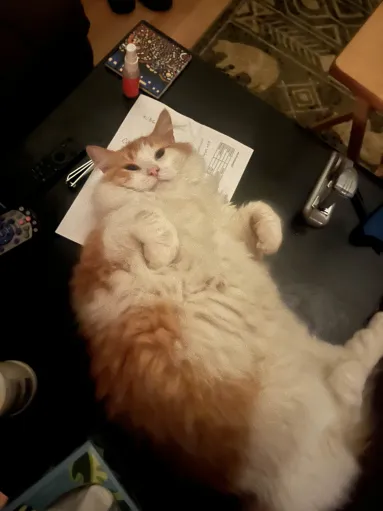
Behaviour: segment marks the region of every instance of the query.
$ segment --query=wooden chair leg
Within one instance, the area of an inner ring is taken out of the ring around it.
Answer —
[[[315,131],[323,131],[327,130],[333,126],[340,124],[344,122],[347,122],[353,118],[353,113],[351,112],[349,113],[332,117],[319,122],[311,126],[311,129]]]
[[[367,122],[369,114],[370,108],[369,104],[364,100],[360,98],[356,98],[353,115],[353,122],[349,142],[347,151],[347,155],[351,160],[355,162],[358,160],[363,141],[364,136]]]

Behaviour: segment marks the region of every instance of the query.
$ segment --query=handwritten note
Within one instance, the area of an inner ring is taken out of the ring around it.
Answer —
[[[197,122],[167,107],[171,115],[176,141],[191,143],[205,159],[208,173],[220,175],[219,189],[230,201],[253,152],[252,149],[227,136]],[[91,197],[94,187],[102,175],[101,170],[95,169],[78,195],[57,229],[57,233],[77,243],[82,244],[93,226],[93,216]],[[117,150],[131,140],[150,133],[160,113],[164,107],[162,103],[146,96],[141,95],[126,117],[108,146],[112,150]]]

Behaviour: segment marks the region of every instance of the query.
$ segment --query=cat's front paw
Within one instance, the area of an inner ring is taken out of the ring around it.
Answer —
[[[144,244],[143,249],[144,256],[147,262],[148,267],[152,269],[157,269],[168,266],[175,260],[179,250],[179,239],[176,230],[173,225],[169,224],[165,226],[159,226],[152,238]]]
[[[282,225],[279,217],[267,204],[262,204],[262,212],[258,209],[250,216],[250,227],[255,237],[256,249],[257,251],[267,255],[273,254],[277,252],[282,242],[283,237],[282,232]]]
[[[155,243],[151,243],[144,246],[143,251],[145,259],[149,268],[155,270],[168,266],[173,262],[177,255],[178,251],[178,245],[166,246],[159,244]]]
[[[137,213],[135,217],[135,234],[137,239],[141,242],[143,250],[143,255],[149,268],[156,269],[170,265],[174,260],[178,253],[179,247],[179,241],[177,231],[173,224],[167,221],[163,215],[155,211],[149,210],[142,210]]]

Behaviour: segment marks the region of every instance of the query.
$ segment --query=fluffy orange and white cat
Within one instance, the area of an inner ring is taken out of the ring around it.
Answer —
[[[85,244],[72,281],[73,303],[91,355],[91,371],[96,383],[97,397],[104,401],[110,419],[142,429],[159,446],[178,452],[180,460],[206,480],[223,489],[254,497],[254,509],[258,506],[271,511],[321,511],[334,509],[344,502],[359,470],[357,458],[366,419],[363,412],[363,390],[367,377],[383,353],[383,313],[377,314],[366,329],[360,331],[343,347],[330,345],[312,336],[305,325],[286,307],[260,256],[276,252],[282,241],[281,223],[274,211],[263,202],[251,202],[239,208],[227,203],[218,193],[216,179],[206,173],[203,160],[188,144],[175,142],[170,114],[164,109],[151,135],[135,140],[117,152],[93,146],[88,147],[88,154],[104,174],[94,193],[93,200],[98,222]]]

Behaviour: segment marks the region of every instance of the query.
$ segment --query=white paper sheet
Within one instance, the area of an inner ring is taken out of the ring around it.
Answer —
[[[171,114],[176,141],[189,142],[205,157],[208,172],[220,174],[219,189],[230,201],[252,154],[253,150],[237,141],[204,125],[200,124],[168,107],[166,107]],[[83,187],[57,229],[57,233],[79,244],[83,244],[87,235],[93,227],[93,214],[91,202],[91,196],[95,185],[102,175],[101,170],[95,169]],[[164,107],[164,104],[141,94],[109,144],[109,149],[116,150],[131,140],[150,133],[160,113]]]

